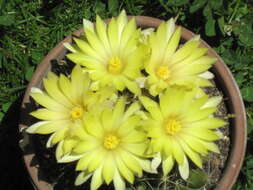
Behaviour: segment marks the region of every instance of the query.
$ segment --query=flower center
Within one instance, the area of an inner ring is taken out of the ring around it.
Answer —
[[[107,68],[110,73],[115,74],[119,74],[122,70],[123,65],[122,62],[119,57],[114,57],[110,59],[108,63],[108,68]]]
[[[83,112],[84,112],[82,108],[80,107],[74,107],[70,112],[70,114],[72,119],[79,119],[83,116]]]
[[[165,130],[168,135],[173,135],[179,131],[180,131],[181,127],[180,121],[179,123],[177,120],[173,119],[169,119],[165,126]]]
[[[158,67],[158,68],[156,72],[156,75],[161,79],[165,80],[169,78],[170,74],[170,72],[167,66],[162,66]]]
[[[106,149],[110,150],[114,149],[118,146],[119,142],[119,138],[114,135],[108,135],[108,136],[104,138],[104,142],[103,144]]]

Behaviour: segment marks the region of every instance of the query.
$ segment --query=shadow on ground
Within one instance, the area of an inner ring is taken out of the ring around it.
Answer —
[[[0,189],[9,190],[34,190],[29,180],[29,178],[22,159],[22,153],[20,148],[18,144],[20,137],[18,127],[19,120],[20,108],[22,97],[19,97],[10,107],[8,111],[0,124]]]

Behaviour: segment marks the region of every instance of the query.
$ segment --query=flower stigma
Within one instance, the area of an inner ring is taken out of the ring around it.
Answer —
[[[80,107],[74,107],[70,112],[70,114],[72,119],[79,119],[83,116],[83,112],[84,112],[82,108]]]
[[[156,75],[161,79],[165,80],[169,78],[170,74],[170,72],[167,66],[162,66],[158,67],[158,68],[156,72]]]
[[[122,70],[122,62],[119,57],[114,57],[110,59],[108,63],[108,71],[113,74],[119,74]]]
[[[180,132],[181,126],[180,122],[176,121],[178,120],[173,119],[169,119],[166,124],[165,126],[165,130],[168,135],[173,135],[177,133],[179,130]]]
[[[109,135],[105,137],[104,140],[103,144],[105,148],[109,150],[113,150],[113,149],[117,148],[117,147],[119,143],[119,138],[114,135]]]

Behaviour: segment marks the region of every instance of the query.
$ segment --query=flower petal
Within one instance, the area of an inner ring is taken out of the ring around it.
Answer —
[[[37,122],[34,124],[30,126],[26,129],[26,133],[27,132],[31,134],[35,134],[37,129],[41,126],[47,124],[51,122],[49,121],[41,121]]]
[[[71,124],[72,123],[68,120],[58,120],[60,121],[56,120],[58,121],[52,121],[38,127],[36,131],[37,134],[50,134],[57,131],[62,129],[66,127],[69,127]]]
[[[102,170],[102,174],[105,181],[107,185],[113,180],[115,174],[116,166],[115,168],[116,164],[116,163],[114,158],[112,154],[106,154],[108,155],[104,158],[102,159],[106,159],[104,161],[103,169]]]
[[[40,108],[42,109],[37,109],[37,110],[30,113],[31,116],[32,114],[32,116],[42,120],[60,120],[69,119],[69,115],[70,116],[68,113],[52,111],[44,108]]]
[[[138,177],[141,177],[142,175],[142,169],[138,162],[131,154],[123,150],[121,151],[119,151],[119,155],[123,161],[126,166],[135,173],[139,174],[138,175]]]
[[[140,110],[140,106],[139,102],[135,102],[131,104],[125,112],[123,117],[123,121],[125,121],[127,119],[137,111]]]
[[[182,148],[174,138],[171,138],[171,143],[173,144],[171,144],[173,155],[175,159],[179,165],[182,165],[184,161],[184,156],[185,156],[183,151]]]
[[[168,44],[167,47],[164,57],[164,60],[167,60],[173,55],[177,48],[180,40],[181,34],[181,27],[177,27],[176,31],[175,31],[170,39]]]
[[[39,104],[49,109],[49,110],[61,112],[65,112],[69,110],[62,104],[60,104],[56,101],[50,97],[46,94],[42,93],[31,93],[30,96]]]
[[[92,175],[92,173],[81,172],[77,177],[75,181],[75,185],[78,186],[86,182]]]
[[[113,55],[117,54],[119,46],[119,37],[118,28],[115,18],[112,18],[109,23],[108,26],[108,34],[109,42],[111,46],[111,50]]]
[[[107,26],[104,22],[100,17],[101,16],[97,16],[96,19],[96,31],[100,40],[103,44],[105,48],[109,50],[110,48],[110,46],[107,33],[106,34],[107,30]]]
[[[123,78],[123,80],[126,86],[130,91],[136,95],[138,95],[142,92],[141,91],[136,82],[135,81],[131,81],[125,78]]]
[[[68,127],[64,127],[66,128],[62,128],[62,129],[55,132],[51,142],[53,144],[55,144],[63,140],[67,135]]]
[[[115,173],[113,180],[115,190],[125,190],[126,187],[124,179],[123,179],[119,173],[118,168],[117,170],[116,168]]]
[[[121,157],[120,159],[117,155],[115,158],[116,159],[117,167],[118,168],[120,173],[129,183],[133,184],[134,180],[134,176],[132,172],[129,170],[121,159]]]
[[[136,143],[143,142],[147,140],[147,137],[145,133],[143,132],[135,131],[133,131],[131,132],[125,136],[121,138],[123,139],[120,141],[127,143]]]
[[[86,152],[88,152],[92,150],[93,150],[98,147],[99,144],[94,140],[96,139],[93,139],[85,141],[78,142],[78,143],[73,150],[74,153],[78,154],[82,154]]]
[[[85,128],[89,134],[93,136],[98,138],[102,138],[104,131],[104,130],[99,120],[97,119],[96,118],[93,114],[89,114],[87,113],[85,117],[84,122]]]
[[[157,103],[149,98],[145,96],[141,96],[140,98],[139,96],[139,99],[145,108],[146,109],[148,110],[151,115],[153,119],[157,120],[162,121],[163,119],[162,115]]]
[[[126,101],[126,98],[125,97],[121,97],[116,104],[113,110],[112,118],[113,122],[113,124],[117,126],[120,122],[122,119],[124,113]]]
[[[184,158],[184,159],[182,164],[179,164],[178,169],[179,167],[179,172],[182,178],[185,180],[189,177],[189,164],[187,159],[185,155]]]
[[[191,149],[189,145],[188,145],[182,140],[180,139],[182,138],[177,138],[177,139],[181,146],[184,151],[191,160],[200,168],[202,168],[202,161],[198,153],[197,153]]]
[[[63,155],[63,151],[62,147],[63,145],[63,141],[60,141],[58,145],[57,146],[55,154],[56,155],[56,159],[57,161],[60,160]]]
[[[47,92],[50,96],[52,98],[60,104],[64,105],[65,107],[69,108],[73,107],[73,104],[68,99],[62,92],[59,87],[59,77],[54,74],[51,72],[49,72],[47,78],[44,78],[43,81],[44,88],[45,88]]]
[[[103,182],[102,175],[102,167],[101,167],[96,170],[95,171],[92,177],[91,183],[90,185],[90,189],[92,190],[96,190],[101,186]]]
[[[165,160],[164,159],[162,163],[163,175],[166,176],[167,176],[172,169],[174,165],[174,160],[172,156],[168,156]]]
[[[77,139],[71,138],[67,139],[65,139],[63,144],[63,148],[64,154],[70,153],[70,152],[73,148],[78,143]]]
[[[200,41],[192,40],[194,41],[189,41],[174,54],[171,59],[171,62],[175,63],[179,62],[183,60],[190,55],[191,55],[191,53],[195,51],[195,50],[198,46],[200,43]]]
[[[148,160],[142,159],[139,157],[135,157],[135,158],[139,163],[142,169],[147,172],[150,173],[157,174],[157,170],[154,170],[151,166],[151,162]]]
[[[68,154],[61,157],[61,158],[56,161],[59,163],[67,163],[72,162],[78,160],[84,156],[82,155],[72,155]]]

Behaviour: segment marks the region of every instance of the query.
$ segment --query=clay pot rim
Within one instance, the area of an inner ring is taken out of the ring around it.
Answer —
[[[223,93],[229,98],[230,102],[229,107],[229,111],[236,115],[231,124],[234,128],[232,139],[232,146],[230,150],[229,157],[225,167],[224,174],[215,189],[218,190],[227,190],[231,189],[236,180],[240,170],[243,160],[245,153],[247,136],[246,129],[246,115],[242,98],[240,94],[240,91],[230,71],[220,57],[205,41],[201,40],[201,46],[208,47],[208,55],[217,57],[218,61],[214,65],[214,72],[217,77],[218,74],[220,82],[222,86]],[[55,57],[64,56],[66,50],[62,43],[71,42],[71,36],[74,35],[79,36],[83,31],[83,29],[78,29],[80,30],[75,31],[72,35],[68,36],[51,50],[45,58],[41,62],[37,67],[35,72],[26,90],[23,101],[21,107],[21,119],[19,127],[21,131],[28,126],[24,125],[23,122],[27,116],[27,111],[24,111],[25,105],[30,102],[29,95],[31,87],[37,86],[40,82],[42,77],[44,77],[46,71],[47,71],[50,64],[50,60],[54,59]],[[35,187],[41,190],[51,190],[53,189],[52,185],[42,180],[38,180],[38,171],[37,167],[30,167],[31,161],[35,156],[34,152],[31,154],[24,155],[24,159],[25,165],[31,177]],[[156,27],[163,21],[156,18],[145,16],[135,16],[136,21],[138,26],[149,27]],[[181,38],[188,40],[194,36],[194,33],[182,27],[182,34]]]

